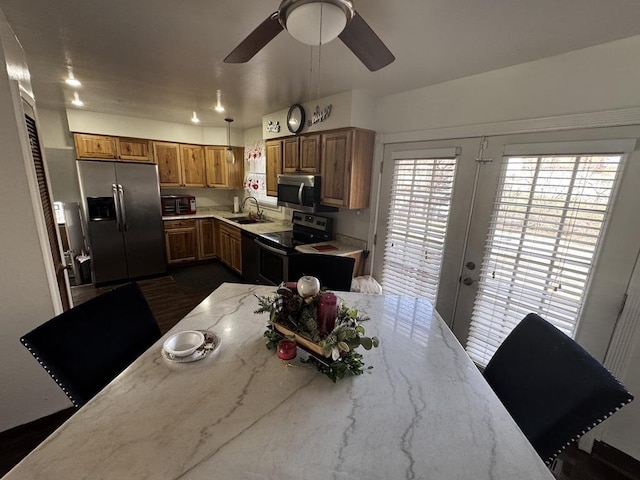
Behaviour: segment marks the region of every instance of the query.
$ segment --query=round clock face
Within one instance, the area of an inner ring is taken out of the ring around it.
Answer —
[[[287,126],[290,132],[297,134],[303,129],[305,121],[305,114],[304,110],[302,106],[298,104],[293,104],[290,108],[287,115]]]

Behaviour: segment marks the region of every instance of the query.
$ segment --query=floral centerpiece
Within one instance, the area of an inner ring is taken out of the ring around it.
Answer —
[[[306,276],[295,282],[282,283],[274,296],[258,297],[259,307],[254,313],[269,313],[269,325],[264,335],[267,339],[267,348],[274,349],[283,337],[295,340],[297,344],[310,353],[309,357],[302,362],[311,364],[335,382],[348,374],[359,375],[364,372],[363,356],[355,350],[361,346],[367,351],[379,344],[378,337],[365,337],[365,330],[361,323],[369,319],[356,310],[341,303],[333,292],[321,290],[319,280],[314,277]]]

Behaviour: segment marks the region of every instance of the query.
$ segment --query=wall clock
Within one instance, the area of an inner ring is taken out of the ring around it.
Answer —
[[[297,134],[303,129],[305,122],[305,112],[303,107],[299,104],[293,104],[290,108],[287,114],[287,126],[290,132]]]

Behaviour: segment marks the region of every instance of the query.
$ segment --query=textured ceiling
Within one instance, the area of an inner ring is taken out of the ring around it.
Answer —
[[[629,0],[492,0],[488,3],[471,0],[354,0],[356,9],[396,56],[396,62],[377,72],[369,72],[338,39],[323,46],[318,70],[318,50],[297,42],[285,30],[246,64],[225,64],[222,60],[243,38],[279,7],[279,0],[109,0],[0,0],[0,7],[26,51],[37,103],[42,108],[68,108],[74,91],[63,83],[69,65],[83,85],[79,92],[87,110],[188,124],[194,109],[205,126],[225,126],[224,116],[233,116],[235,129],[260,125],[262,115],[289,107],[292,103],[308,101],[352,89],[360,89],[375,97],[416,88],[640,34],[640,2]],[[228,111],[222,115],[213,110],[217,89]]]

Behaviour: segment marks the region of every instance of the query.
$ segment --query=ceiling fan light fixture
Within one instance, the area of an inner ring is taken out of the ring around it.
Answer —
[[[353,16],[353,6],[350,1],[342,0],[285,0],[281,6],[281,21],[289,33],[299,41],[308,45],[316,45],[325,44],[338,37]]]

